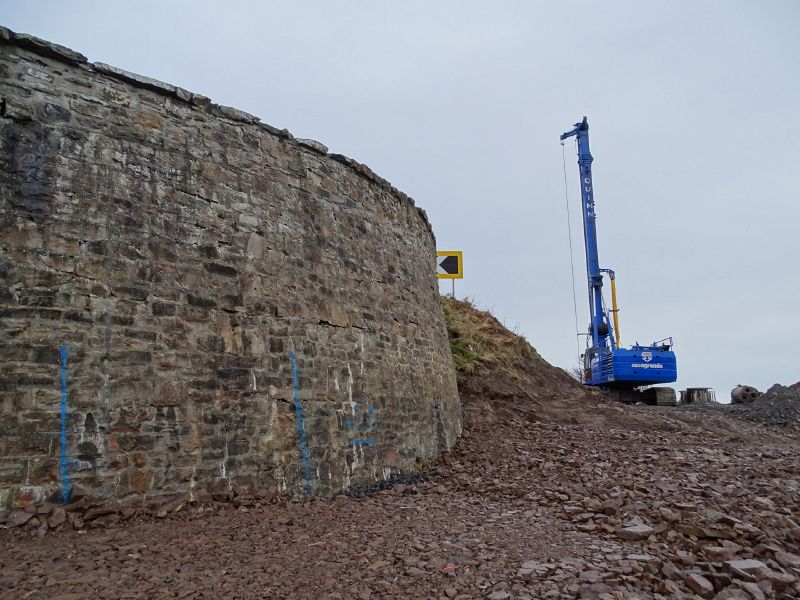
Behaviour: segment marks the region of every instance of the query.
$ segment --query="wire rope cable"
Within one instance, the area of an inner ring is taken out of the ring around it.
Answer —
[[[580,335],[578,321],[575,281],[573,243],[571,229],[571,220],[569,206],[568,183],[567,178],[565,154],[565,145],[563,140],[561,141],[562,153],[562,160],[564,184],[567,222],[571,271],[572,293],[576,340],[577,355],[578,361],[580,356]]]

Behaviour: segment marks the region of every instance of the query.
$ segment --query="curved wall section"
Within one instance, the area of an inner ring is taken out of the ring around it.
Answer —
[[[25,507],[66,491],[148,507],[247,490],[323,494],[409,472],[452,446],[461,430],[461,413],[434,272],[435,242],[425,215],[410,199],[363,166],[310,140],[298,140],[245,114],[176,87],[98,63],[90,64],[79,53],[3,29],[0,47],[1,160],[0,203],[0,341],[0,508]]]

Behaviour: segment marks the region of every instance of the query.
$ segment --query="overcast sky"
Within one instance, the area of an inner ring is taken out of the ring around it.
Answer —
[[[576,351],[560,134],[586,114],[590,121],[601,266],[617,270],[623,345],[674,336],[680,374],[677,386],[713,386],[722,401],[737,382],[763,388],[800,381],[800,297],[800,155],[800,1],[479,2],[453,1],[181,2],[45,2],[0,0],[0,24],[81,50],[92,61],[101,61],[175,84],[259,116],[265,122],[317,140],[364,163],[411,196],[429,213],[440,248],[464,250],[465,278],[455,284],[458,297],[468,296],[524,335],[548,361],[565,368],[575,364]],[[580,330],[589,324],[574,144],[566,147]]]

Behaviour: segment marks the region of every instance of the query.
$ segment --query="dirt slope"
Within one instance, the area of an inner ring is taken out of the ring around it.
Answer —
[[[476,308],[469,301],[443,297],[442,302],[456,368],[459,392],[469,426],[476,427],[515,415],[522,415],[531,422],[541,422],[638,429],[670,429],[675,427],[657,415],[638,408],[624,407],[608,400],[600,393],[582,385],[563,370],[548,363],[525,338],[508,330],[491,313]]]

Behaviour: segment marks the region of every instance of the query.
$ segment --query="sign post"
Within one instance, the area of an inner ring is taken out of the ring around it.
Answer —
[[[455,279],[459,279],[463,278],[463,251],[437,251],[437,279],[452,279],[452,296],[455,297]]]

